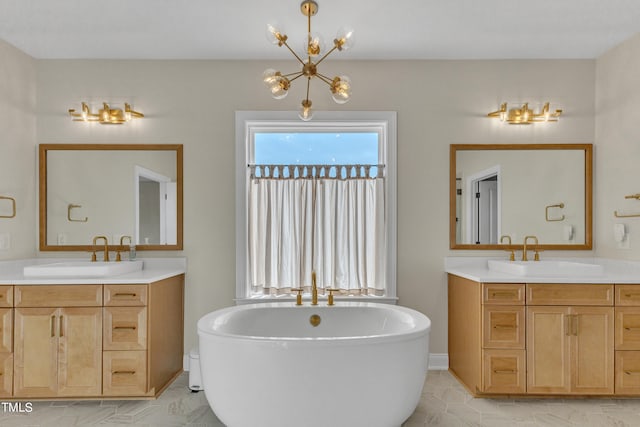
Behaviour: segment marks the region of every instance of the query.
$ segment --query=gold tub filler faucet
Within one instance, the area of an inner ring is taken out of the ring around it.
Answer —
[[[316,274],[314,270],[312,273],[311,304],[314,306],[318,305],[318,292],[316,278]],[[332,306],[334,305],[334,293],[340,290],[336,288],[324,288],[329,294],[327,300],[327,305]],[[305,290],[302,288],[292,288],[290,291],[297,292],[296,299],[296,305],[302,305],[302,292]]]

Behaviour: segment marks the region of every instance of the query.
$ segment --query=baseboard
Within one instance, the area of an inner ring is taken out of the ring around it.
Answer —
[[[440,354],[429,354],[428,369],[431,370],[448,370],[448,353],[444,353]],[[188,372],[190,370],[189,363],[190,361],[189,354],[185,354],[183,357],[183,370]]]
[[[436,354],[429,354],[429,359],[428,370],[448,370],[449,361],[448,360],[448,353]]]

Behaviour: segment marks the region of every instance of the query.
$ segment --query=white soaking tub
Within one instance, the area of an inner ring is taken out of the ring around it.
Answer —
[[[428,366],[428,341],[431,322],[425,315],[405,307],[373,303],[339,302],[334,306],[296,306],[292,303],[268,303],[236,306],[215,311],[204,316],[198,322],[201,373],[206,398],[219,419],[229,427],[397,427],[412,414],[419,401]],[[316,327],[311,324],[317,315],[320,321]]]

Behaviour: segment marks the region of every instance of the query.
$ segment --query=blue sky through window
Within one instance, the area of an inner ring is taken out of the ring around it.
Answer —
[[[255,164],[345,164],[378,164],[378,133],[374,132],[298,132],[278,133],[264,132],[254,134],[254,156]]]

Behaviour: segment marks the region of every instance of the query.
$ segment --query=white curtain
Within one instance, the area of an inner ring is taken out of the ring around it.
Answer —
[[[248,223],[249,254],[248,274],[252,293],[276,294],[289,293],[291,288],[310,288],[312,271],[316,272],[318,289],[322,292],[323,288],[339,288],[343,294],[358,295],[362,294],[383,295],[385,290],[386,270],[385,194],[383,177],[370,178],[361,176],[346,178],[306,177],[252,177],[249,184]]]

